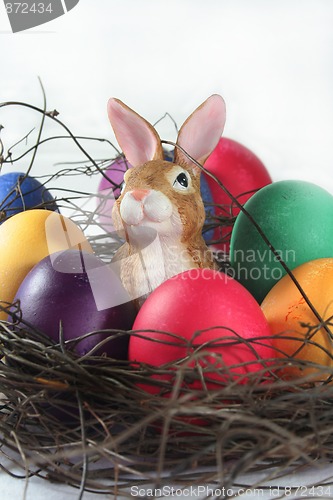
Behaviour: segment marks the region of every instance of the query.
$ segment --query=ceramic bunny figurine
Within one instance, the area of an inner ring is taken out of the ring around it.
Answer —
[[[119,100],[112,98],[108,104],[108,115],[118,142],[128,161],[133,167],[126,172],[122,194],[115,203],[112,214],[115,229],[124,231],[126,241],[115,254],[114,261],[118,261],[120,277],[131,297],[140,306],[148,295],[165,280],[183,271],[195,268],[215,268],[213,257],[202,238],[202,230],[205,218],[205,213],[200,191],[200,169],[192,162],[176,146],[173,164],[164,160],[161,141],[153,126]],[[222,134],[225,122],[225,103],[220,95],[212,95],[191,114],[179,131],[177,142],[190,156],[202,164],[207,158],[216,146]]]

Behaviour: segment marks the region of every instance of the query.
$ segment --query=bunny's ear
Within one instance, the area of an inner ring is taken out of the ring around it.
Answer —
[[[189,155],[200,163],[203,164],[208,157],[212,152],[220,139],[224,128],[226,116],[225,102],[220,95],[215,94],[210,97],[193,112],[187,119],[182,126],[178,135],[177,144],[183,148]],[[175,163],[184,162],[193,164],[177,147],[175,150]]]
[[[154,127],[143,118],[118,99],[112,98],[108,102],[108,116],[118,142],[129,163],[133,166],[141,165],[151,160],[163,159],[163,151],[160,139]]]

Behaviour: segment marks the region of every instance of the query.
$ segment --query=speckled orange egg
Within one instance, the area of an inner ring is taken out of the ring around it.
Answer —
[[[333,258],[324,258],[305,263],[293,270],[293,274],[316,310],[324,321],[332,325],[327,325],[329,332],[322,326],[289,276],[284,276],[269,292],[262,303],[261,307],[271,328],[272,334],[276,336],[274,343],[277,357],[290,357],[290,363],[283,363],[282,374],[288,378],[293,378],[305,375],[309,375],[319,380],[325,380],[329,375],[329,371],[309,364],[313,363],[328,367],[333,368],[333,325],[332,320],[328,321],[333,315]],[[308,362],[303,366],[298,362],[293,364],[294,359]]]
[[[81,249],[92,253],[92,248],[80,228],[73,222],[59,213],[41,209],[35,209],[19,213],[10,218],[0,226],[0,304],[2,309],[12,302],[19,287],[25,277],[32,268],[47,255],[60,251],[70,249]],[[0,320],[7,320],[8,313],[0,310]]]

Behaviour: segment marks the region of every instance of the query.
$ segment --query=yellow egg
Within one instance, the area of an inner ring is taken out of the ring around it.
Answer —
[[[5,307],[12,302],[21,283],[31,269],[46,256],[55,252],[70,249],[81,249],[93,253],[92,248],[79,227],[69,219],[56,212],[36,209],[19,213],[10,218],[0,226],[0,306]],[[8,316],[5,311],[0,312],[0,320],[6,320]]]
[[[333,322],[330,320],[331,326],[327,325],[329,332],[322,326],[289,276],[284,276],[269,292],[262,303],[261,307],[271,328],[272,335],[280,335],[274,339],[274,345],[277,350],[276,355],[282,357],[288,357],[313,363],[328,367],[333,368]],[[325,322],[333,317],[333,258],[324,258],[305,263],[293,270],[293,274],[316,310]],[[331,371],[308,365],[304,367],[290,363],[290,365],[284,364],[283,375],[289,378],[312,374],[318,380],[325,380]]]

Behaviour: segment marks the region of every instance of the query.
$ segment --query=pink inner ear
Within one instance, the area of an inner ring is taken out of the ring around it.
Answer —
[[[110,99],[108,103],[108,114],[110,121],[118,142],[129,163],[133,166],[137,166],[145,163],[155,158],[159,153],[159,149],[161,146],[158,136],[154,128],[140,116],[121,102],[115,99]]]
[[[195,159],[201,163],[205,161],[214,149],[222,135],[225,123],[226,113],[224,99],[218,95],[212,95],[198,108],[194,112],[186,121],[179,132],[177,143]],[[176,158],[180,159],[188,163],[190,163],[186,156],[178,150],[176,150]]]

